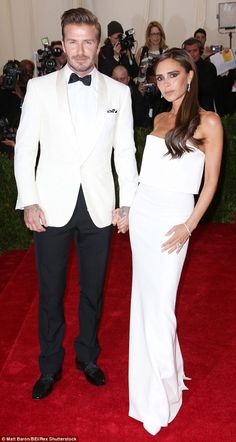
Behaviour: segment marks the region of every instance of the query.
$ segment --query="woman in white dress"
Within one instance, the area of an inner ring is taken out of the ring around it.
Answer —
[[[182,357],[176,330],[175,304],[177,291],[190,237],[210,203],[216,190],[220,168],[223,140],[221,120],[216,114],[199,108],[197,97],[197,79],[194,63],[185,50],[173,48],[162,54],[156,63],[155,69],[158,86],[163,96],[173,104],[170,112],[156,115],[153,132],[147,136],[138,188],[129,216],[130,234],[133,259],[133,272],[130,331],[129,366],[129,397],[130,401],[129,416],[141,421],[144,427],[153,436],[174,419],[182,404],[182,390],[186,389],[184,382],[185,377]],[[202,177],[204,168],[204,183],[195,208],[193,195],[198,193]],[[127,227],[125,218],[118,220],[118,229],[123,232]]]

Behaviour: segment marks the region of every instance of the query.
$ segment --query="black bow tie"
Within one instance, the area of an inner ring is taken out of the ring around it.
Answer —
[[[91,82],[91,75],[87,75],[83,77],[79,77],[76,73],[71,73],[70,78],[68,83],[73,83],[78,81],[82,81],[84,85],[89,86],[90,86]]]

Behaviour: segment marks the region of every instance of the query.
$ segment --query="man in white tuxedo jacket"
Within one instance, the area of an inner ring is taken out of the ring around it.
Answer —
[[[99,49],[101,29],[96,17],[89,11],[83,8],[77,8],[65,12],[62,16],[62,26],[63,46],[67,56],[67,65],[61,70],[45,76],[36,78],[29,82],[23,107],[21,120],[17,135],[15,153],[15,173],[18,190],[17,209],[23,209],[26,226],[34,232],[37,268],[39,279],[39,327],[40,349],[39,363],[41,375],[33,387],[32,399],[42,399],[52,391],[55,381],[61,378],[64,350],[62,346],[64,327],[63,297],[66,283],[66,271],[71,238],[75,237],[79,259],[80,299],[79,312],[80,334],[75,340],[76,366],[83,371],[88,381],[97,386],[106,384],[103,371],[96,363],[100,350],[97,333],[101,307],[102,293],[111,232],[112,214],[115,202],[114,184],[111,167],[111,153],[114,146],[115,164],[119,179],[120,193],[120,206],[130,206],[137,186],[137,176],[133,136],[131,103],[129,88],[98,72],[94,65]],[[36,173],[35,165],[40,142],[40,155]]]

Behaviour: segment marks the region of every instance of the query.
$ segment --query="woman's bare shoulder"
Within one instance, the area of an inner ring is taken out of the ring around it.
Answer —
[[[160,137],[165,138],[166,133],[170,131],[174,126],[174,122],[171,120],[170,116],[170,112],[164,112],[157,115],[154,120],[153,130],[153,134],[154,133]]]
[[[203,144],[202,148],[205,153],[214,150],[215,152],[218,145],[219,152],[222,148],[223,144],[223,128],[222,124],[221,119],[215,112],[200,110],[200,124],[197,129],[196,133],[197,137],[203,140]]]
[[[222,126],[221,119],[217,113],[210,111],[206,111],[202,109],[201,108],[200,113],[201,125],[203,129],[208,129],[206,128],[212,129]]]
[[[154,125],[155,123],[160,121],[161,120],[165,119],[168,114],[168,112],[164,112],[159,114],[158,113],[155,117],[154,121]]]
[[[155,130],[161,131],[161,133],[164,126],[164,129],[166,125],[165,121],[167,114],[167,112],[165,112],[157,115],[156,116],[154,119],[153,128],[153,132],[155,132]]]

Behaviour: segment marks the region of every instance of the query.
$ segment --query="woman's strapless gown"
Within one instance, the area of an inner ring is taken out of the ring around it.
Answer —
[[[130,401],[129,416],[143,422],[144,428],[153,435],[174,419],[182,404],[182,390],[186,389],[184,382],[185,377],[182,357],[176,330],[175,304],[178,285],[188,246],[187,241],[179,254],[174,253],[161,252],[161,244],[167,240],[166,233],[173,225],[185,222],[193,210],[194,204],[193,194],[198,193],[204,166],[204,153],[196,148],[190,153],[186,153],[179,159],[171,159],[169,155],[165,156],[167,150],[164,139],[148,134],[145,148],[140,176],[140,183],[132,206],[130,210],[130,233],[133,261],[133,272],[131,310],[129,357],[129,397]]]

